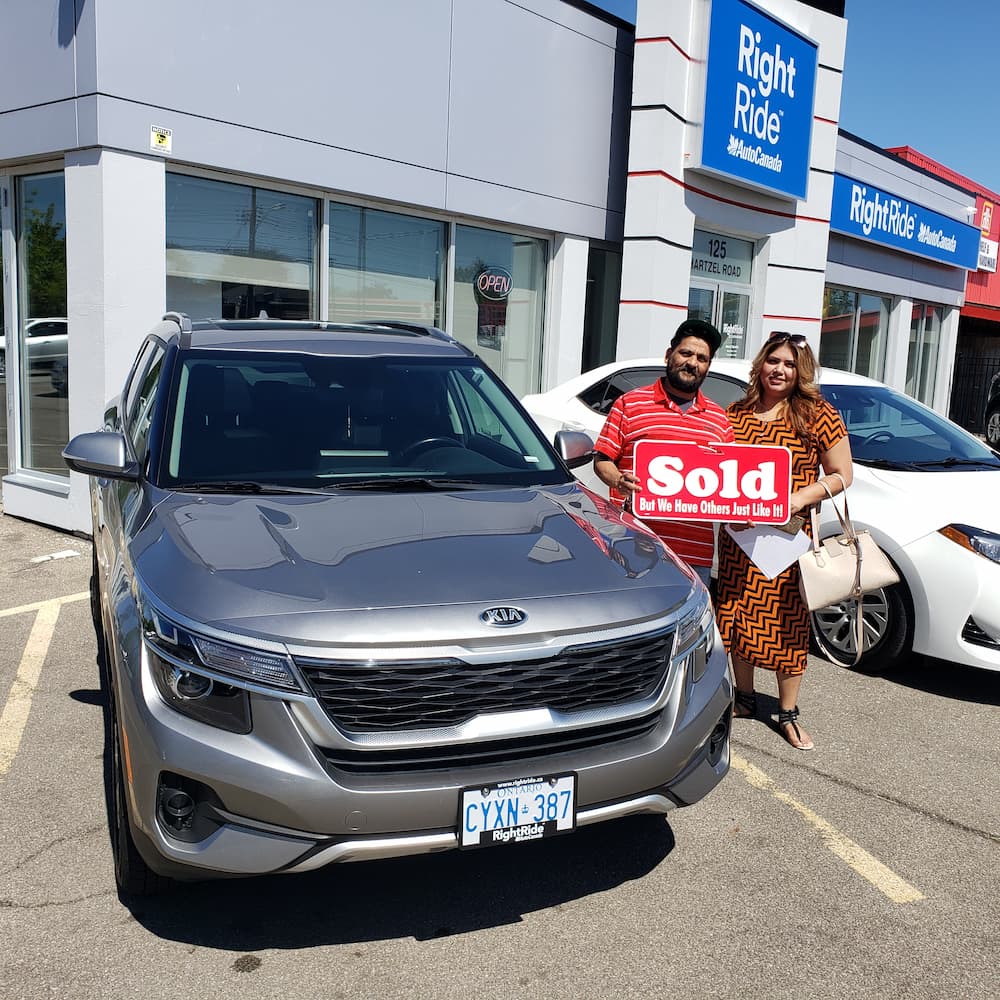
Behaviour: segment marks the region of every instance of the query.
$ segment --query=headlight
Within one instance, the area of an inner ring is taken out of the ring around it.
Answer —
[[[994,562],[1000,563],[1000,537],[997,533],[980,529],[962,524],[952,524],[940,529],[940,533],[965,549],[975,552]]]
[[[693,682],[699,680],[704,673],[708,660],[713,652],[716,632],[714,613],[711,602],[707,600],[699,605],[698,609],[683,620],[678,627],[677,646],[675,656],[679,657],[688,654],[689,660],[689,676]]]
[[[208,639],[184,629],[154,609],[147,607],[143,609],[143,634],[153,680],[163,701],[179,713],[213,726],[235,733],[250,733],[252,726],[249,693],[237,682],[246,681],[262,686],[301,690],[286,656]],[[238,683],[226,683],[229,678]]]

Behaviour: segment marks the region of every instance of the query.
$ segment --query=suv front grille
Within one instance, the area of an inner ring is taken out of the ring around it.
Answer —
[[[346,732],[366,733],[395,732],[456,726],[482,715],[542,708],[569,713],[639,702],[655,694],[667,672],[674,632],[670,629],[634,638],[571,647],[556,656],[526,661],[473,664],[456,659],[397,661],[338,661],[296,657],[296,663],[332,721]]]
[[[320,751],[331,766],[340,771],[355,774],[407,773],[473,767],[484,767],[500,764],[508,765],[519,761],[565,753],[576,753],[646,736],[654,729],[659,719],[659,713],[648,716],[585,729],[561,730],[549,734],[487,741],[471,744],[448,745],[394,750],[352,750],[324,748]]]

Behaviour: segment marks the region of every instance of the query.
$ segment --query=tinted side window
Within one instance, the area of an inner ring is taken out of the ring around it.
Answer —
[[[648,386],[663,375],[663,366],[653,368],[647,367],[625,369],[603,379],[579,394],[578,399],[595,412],[606,415],[617,398],[624,393],[638,387]]]
[[[157,393],[157,386],[165,355],[164,350],[156,344],[153,349],[153,355],[147,369],[140,377],[133,380],[137,388],[137,393],[134,411],[130,413],[127,426],[128,435],[132,442],[136,458],[140,465],[144,463],[147,453],[149,432],[153,417],[154,405]]]
[[[155,344],[153,341],[146,340],[143,345],[128,376],[123,391],[119,411],[119,415],[123,426],[127,423],[134,409],[134,404],[142,382],[142,377]]]
[[[709,373],[702,386],[702,393],[724,409],[732,403],[740,399],[745,395],[746,387],[742,382],[726,377]]]

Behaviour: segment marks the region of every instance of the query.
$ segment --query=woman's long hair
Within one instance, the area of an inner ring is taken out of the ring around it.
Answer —
[[[795,389],[785,403],[789,419],[797,435],[804,441],[809,441],[816,406],[821,397],[816,378],[818,364],[809,344],[804,341],[799,345],[794,342],[782,331],[775,331],[759,350],[752,362],[747,390],[743,399],[732,404],[730,408],[736,411],[754,411],[761,398],[760,385],[760,373],[765,359],[771,355],[776,348],[787,345],[796,356],[798,378]]]

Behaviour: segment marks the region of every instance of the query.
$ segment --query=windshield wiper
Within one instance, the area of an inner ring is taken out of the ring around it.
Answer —
[[[878,469],[893,470],[916,471],[920,469],[920,466],[912,462],[896,461],[885,459],[871,459],[861,458],[854,456],[854,462],[861,465]]]
[[[187,492],[233,494],[282,494],[323,495],[327,491],[313,488],[298,487],[253,481],[217,481],[211,482],[186,483],[173,488],[175,492]]]
[[[945,459],[930,461],[923,461],[912,463],[919,468],[928,468],[937,467],[948,468],[960,466],[984,467],[991,468],[1000,467],[1000,461],[992,458],[973,459],[951,456]]]
[[[486,484],[462,480],[425,477],[401,477],[386,476],[382,477],[361,479],[333,484],[327,487],[332,490],[387,491],[427,490],[431,491],[466,490],[485,488]]]

